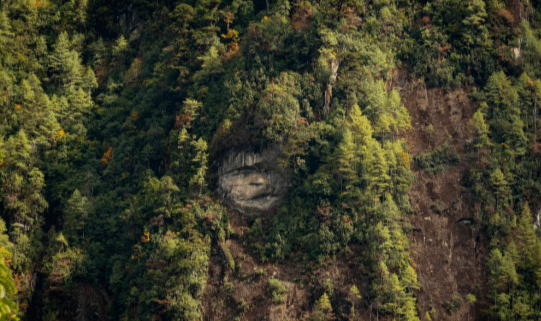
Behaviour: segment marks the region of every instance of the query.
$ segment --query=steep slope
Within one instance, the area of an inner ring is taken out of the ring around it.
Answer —
[[[424,317],[428,310],[433,320],[479,320],[486,305],[487,282],[485,273],[485,260],[487,256],[486,240],[481,232],[473,227],[470,220],[475,212],[472,199],[462,186],[463,173],[468,167],[465,157],[464,144],[472,138],[467,125],[475,110],[475,106],[468,97],[468,89],[459,89],[446,92],[441,89],[428,89],[422,84],[413,83],[401,88],[401,96],[410,113],[414,130],[408,134],[407,139],[412,157],[433,151],[437,147],[449,142],[451,152],[459,155],[461,160],[458,164],[447,166],[443,172],[432,174],[413,163],[416,180],[409,194],[414,213],[410,218],[413,228],[411,248],[421,288],[417,293],[420,315]],[[473,294],[478,300],[472,307],[465,302],[467,294]]]
[[[412,169],[416,175],[416,180],[409,193],[410,201],[414,212],[411,216],[412,231],[410,235],[412,254],[421,287],[417,294],[420,317],[425,320],[427,311],[433,320],[480,320],[488,306],[486,295],[488,288],[485,272],[485,261],[487,256],[486,237],[470,223],[475,211],[473,201],[463,186],[463,173],[468,167],[464,146],[472,137],[467,125],[476,108],[468,97],[468,89],[459,89],[447,92],[441,89],[427,89],[423,84],[403,81],[404,86],[395,85],[411,115],[413,130],[407,134],[408,146],[413,157],[428,153],[445,143],[449,144],[451,152],[460,156],[458,164],[447,165],[443,172],[431,173],[412,162]],[[258,254],[251,250],[254,240],[250,233],[255,218],[230,209],[231,237],[224,244],[215,244],[210,263],[208,284],[203,298],[205,320],[233,320],[238,317],[242,320],[300,320],[309,316],[326,283],[331,284],[337,293],[332,298],[333,307],[338,307],[343,311],[335,311],[340,318],[346,318],[351,308],[349,289],[353,283],[361,289],[362,298],[355,302],[356,315],[351,320],[368,320],[377,316],[368,303],[370,278],[358,259],[361,251],[355,251],[325,263],[321,268],[313,269],[291,259],[281,264],[261,262]],[[280,279],[287,289],[286,300],[281,304],[274,304],[267,283],[270,278]],[[272,219],[272,210],[261,216],[263,229],[267,227]],[[466,297],[470,293],[478,299],[476,303],[468,305]]]
[[[362,291],[367,289],[370,281],[359,261],[360,249],[353,247],[350,253],[327,261],[317,267],[292,259],[279,263],[260,262],[260,255],[251,249],[254,238],[250,236],[250,217],[235,210],[229,210],[232,236],[224,243],[214,245],[209,267],[209,277],[203,298],[204,320],[267,320],[271,321],[294,320],[304,320],[312,315],[315,303],[325,292],[329,292],[333,311],[339,320],[370,320],[372,315],[366,298],[369,294]],[[283,302],[275,301],[268,285],[269,279],[278,279],[285,287]],[[264,230],[268,225],[272,217],[271,211],[261,216]],[[354,284],[361,290],[361,298],[351,295],[350,290]],[[351,315],[353,303],[355,314]]]

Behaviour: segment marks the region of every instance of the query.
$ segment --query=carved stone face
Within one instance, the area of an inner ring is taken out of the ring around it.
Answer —
[[[274,151],[265,151],[260,154],[247,153],[242,152],[231,155],[228,160],[224,162],[220,168],[219,175],[219,190],[224,198],[228,201],[230,205],[242,212],[255,211],[266,211],[277,205],[284,196],[287,190],[288,184],[283,172],[279,168],[274,165],[278,154]]]

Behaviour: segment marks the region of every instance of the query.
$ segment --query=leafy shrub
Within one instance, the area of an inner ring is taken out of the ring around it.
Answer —
[[[242,315],[243,314],[250,308],[250,305],[244,300],[246,299],[241,298],[238,302],[238,309]]]
[[[463,302],[463,300],[459,293],[458,292],[454,292],[450,300],[445,302],[444,304],[445,310],[446,308],[447,313],[451,314],[455,311],[460,308]]]
[[[248,235],[252,238],[257,238],[263,235],[263,229],[262,222],[261,218],[256,218],[252,226],[247,232]]]
[[[287,297],[286,295],[287,291],[287,287],[279,280],[274,278],[270,278],[268,282],[269,289],[272,295],[272,302],[277,304],[285,302]]]
[[[256,268],[254,271],[254,275],[257,277],[261,277],[261,276],[265,275],[266,272],[265,271],[263,268]]]
[[[442,172],[446,170],[447,165],[456,165],[460,161],[460,157],[458,154],[451,152],[449,144],[445,143],[432,151],[432,152],[421,155],[414,157],[414,160],[417,165],[425,170],[430,173],[437,173]]]

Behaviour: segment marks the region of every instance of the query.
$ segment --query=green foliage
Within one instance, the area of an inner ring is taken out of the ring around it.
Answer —
[[[297,98],[300,93],[298,85],[298,75],[293,73],[282,73],[276,81],[276,83],[269,83],[264,91],[262,96],[256,108],[256,123],[263,131],[265,138],[275,142],[282,142],[290,129],[295,125],[300,114],[300,105]]]
[[[65,286],[67,289],[72,284],[73,280],[85,274],[86,272],[84,265],[85,255],[81,249],[69,246],[68,242],[61,232],[57,234],[52,236],[49,242],[52,243],[48,250],[48,260],[45,261],[43,266],[48,276],[48,286]]]
[[[318,301],[317,306],[318,309],[325,312],[330,312],[332,309],[332,307],[328,296],[327,293],[324,293]]]
[[[463,300],[461,296],[458,292],[454,292],[449,300],[444,303],[445,310],[446,310],[448,314],[451,314],[462,306],[463,302]]]
[[[272,298],[272,302],[276,304],[284,303],[286,301],[287,297],[287,288],[280,280],[273,278],[272,278],[268,280],[268,284],[269,290],[271,293]]]
[[[361,295],[359,290],[356,285],[352,285],[352,287],[350,289],[350,293],[356,297],[357,299],[361,299]]]
[[[210,197],[216,184],[215,165],[229,148],[277,146],[281,151],[279,166],[291,179],[291,189],[270,223],[257,217],[247,234],[263,260],[298,259],[313,267],[349,251],[353,242],[361,249],[362,263],[370,278],[368,302],[387,318],[418,320],[414,293],[420,287],[409,252],[408,191],[414,179],[404,135],[411,129],[411,119],[396,87],[404,88],[403,66],[431,86],[487,85],[477,95],[481,107],[471,121],[476,152],[467,179],[480,206],[479,216],[491,240],[489,264],[493,316],[508,320],[538,318],[539,297],[534,296],[541,283],[541,250],[526,203],[537,209],[536,197],[541,191],[539,164],[537,114],[541,83],[539,79],[539,27],[533,6],[525,1],[520,25],[499,1],[333,1],[303,2],[271,1],[267,4],[248,1],[93,1],[8,1],[0,7],[0,213],[6,220],[12,243],[0,240],[13,254],[13,268],[24,277],[30,276],[42,253],[46,282],[44,290],[67,289],[75,283],[92,284],[111,292],[110,319],[157,320],[201,320],[201,302],[212,247],[224,243],[229,236],[227,211]],[[460,161],[447,144],[413,160],[421,167],[434,174]],[[328,286],[313,312],[313,319],[331,319],[332,286]],[[287,288],[272,278],[268,285],[276,304],[284,301]],[[65,310],[54,295],[45,303],[49,318],[60,317]],[[41,227],[53,227],[47,243]],[[226,252],[228,266],[234,270],[232,256]],[[516,82],[514,76],[527,72]]]
[[[491,145],[488,134],[490,133],[489,127],[485,121],[485,114],[482,112],[488,108],[485,103],[481,108],[476,111],[470,121],[470,124],[474,130],[475,135],[475,139],[474,146],[479,150],[488,148]]]
[[[460,160],[460,156],[457,154],[452,152],[450,147],[448,143],[442,144],[444,145],[439,146],[432,151],[428,153],[414,157],[414,161],[418,164],[418,166],[424,169],[428,172],[433,174],[445,171],[448,166],[456,165]]]
[[[2,243],[0,249],[0,295],[0,320],[20,320],[17,316],[18,306],[15,297],[17,290],[13,278],[12,273],[7,264],[7,260],[11,259],[11,254],[5,247],[7,244]],[[4,221],[0,219],[0,237],[6,241],[5,226]]]
[[[421,77],[426,77],[428,84],[434,86],[457,86],[475,81],[484,82],[498,67],[497,53],[492,44],[494,40],[508,43],[512,41],[512,33],[510,28],[497,34],[494,30],[503,29],[498,26],[497,9],[489,12],[484,1],[474,1],[466,2],[458,0],[442,0],[429,3],[418,12],[421,23],[411,25],[409,34],[413,38],[404,40],[403,54],[415,73]]]
[[[64,220],[65,224],[63,229],[68,236],[73,240],[78,240],[77,234],[82,231],[82,237],[84,240],[84,230],[85,224],[88,218],[92,211],[92,205],[87,197],[81,195],[81,194],[77,188],[67,202],[67,207],[65,211],[65,216]]]
[[[265,271],[263,268],[257,268],[254,270],[254,274],[259,277],[264,276],[266,272]]]
[[[199,186],[199,194],[205,185],[205,176],[208,168],[207,164],[208,160],[207,147],[207,143],[201,137],[196,141],[192,141],[191,143],[195,151],[194,157],[192,161],[196,164],[196,172],[190,181],[190,185],[195,185]]]

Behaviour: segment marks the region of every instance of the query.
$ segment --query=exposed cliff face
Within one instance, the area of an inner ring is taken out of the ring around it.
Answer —
[[[472,138],[467,126],[476,108],[474,104],[468,97],[468,89],[459,89],[447,92],[440,89],[427,89],[422,85],[410,85],[401,89],[401,96],[410,113],[414,130],[406,136],[412,156],[424,154],[445,143],[449,143],[453,153],[460,154],[462,161],[440,173],[431,174],[414,165],[412,169],[416,175],[416,180],[409,193],[411,205],[415,212],[411,217],[411,223],[415,232],[411,234],[411,249],[421,287],[417,295],[420,316],[424,316],[428,312],[438,320],[478,320],[483,318],[483,311],[488,308],[486,297],[488,291],[485,273],[485,260],[487,255],[486,240],[481,232],[470,224],[463,224],[472,218],[475,211],[473,201],[463,186],[462,177],[468,167],[464,143]],[[477,301],[474,305],[462,304],[450,309],[449,305],[457,294],[464,298],[468,293],[477,296]],[[433,125],[434,132],[428,130],[429,125]]]
[[[275,147],[264,150],[260,153],[256,153],[245,151],[231,151],[223,160],[218,170],[219,177],[218,184],[218,192],[227,203],[232,207],[244,213],[256,211],[265,211],[270,209],[279,204],[280,200],[285,196],[289,185],[286,175],[276,164],[280,151]]]

